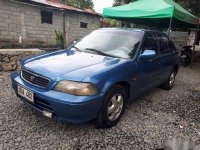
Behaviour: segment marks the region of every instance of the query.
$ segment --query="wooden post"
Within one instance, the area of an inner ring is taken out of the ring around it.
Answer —
[[[65,10],[62,10],[63,20],[63,50],[65,47],[66,41],[66,37],[65,24]]]
[[[191,61],[191,67],[192,67],[194,59],[194,53],[196,45],[198,35],[199,29],[200,21],[199,19],[198,24],[196,31],[195,38],[193,46],[192,54],[191,58],[192,56]]]
[[[101,24],[102,22],[101,27],[104,28],[104,18],[102,18]]]

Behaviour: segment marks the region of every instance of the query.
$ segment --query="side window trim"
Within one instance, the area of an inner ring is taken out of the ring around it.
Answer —
[[[143,40],[140,48],[141,50],[141,55],[144,50],[143,49],[143,48],[146,40],[149,35],[153,35],[152,36],[155,40],[156,41],[156,45],[157,49],[154,49],[158,52],[156,53],[159,54],[159,50],[158,39],[156,36],[155,32],[149,31],[150,32],[146,32]]]
[[[160,45],[159,36],[158,32],[155,32],[156,40],[157,38],[158,50],[158,54],[161,55],[162,54],[160,49]]]
[[[160,54],[165,55],[171,53],[171,50],[169,48],[169,41],[170,41],[168,37],[169,36],[167,36],[163,33],[157,33],[158,40],[159,44],[159,48]],[[161,41],[162,40],[163,40],[163,44],[165,44],[166,48],[164,51],[160,48],[162,47],[161,44],[162,44]],[[162,38],[164,39],[161,39]]]
[[[154,36],[156,40],[157,46],[157,54],[155,55],[159,56],[160,55],[159,42],[156,32],[153,32]]]
[[[168,37],[169,43],[170,44],[172,45],[172,48],[169,47],[169,51],[172,53],[176,52],[176,50],[177,50],[175,45],[172,40],[171,41]]]

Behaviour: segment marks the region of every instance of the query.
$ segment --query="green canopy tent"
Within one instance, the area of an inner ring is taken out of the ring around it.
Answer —
[[[179,5],[172,0],[138,0],[136,1],[128,4],[115,7],[105,8],[104,8],[103,12],[103,16],[107,18],[110,18],[131,23],[144,25],[156,27],[161,28],[168,28],[169,34],[171,29],[182,28],[196,28],[197,26],[197,31],[199,30],[199,19]],[[194,52],[198,31],[194,42],[193,52]],[[192,58],[193,60],[193,55]]]
[[[173,28],[189,27],[193,27],[197,26],[198,22],[198,18],[193,15],[186,10],[182,7],[173,1],[171,0],[136,0],[138,1],[116,7],[104,8],[103,15],[105,17],[128,22],[132,22],[132,23],[145,25],[163,28],[168,28],[169,26]]]

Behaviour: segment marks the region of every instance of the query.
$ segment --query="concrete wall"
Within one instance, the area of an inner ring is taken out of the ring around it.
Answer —
[[[3,43],[10,42],[15,43],[19,43],[19,37],[21,34],[23,44],[29,45],[30,44],[42,44],[55,45],[55,30],[59,30],[62,31],[63,22],[62,15],[61,11],[51,9],[47,9],[43,7],[36,7],[28,5],[15,2],[11,2],[10,0],[0,0],[0,44]],[[66,12],[66,42],[68,43],[87,34],[91,31],[96,29],[100,27],[99,17],[93,15],[83,14],[75,12]],[[40,15],[41,10],[47,10],[53,12],[53,24],[42,24],[41,21],[41,13]],[[88,23],[88,29],[80,28],[80,22]]]
[[[71,42],[75,39],[79,39],[79,38],[84,36],[91,32],[92,31],[96,29],[100,28],[100,18],[98,17],[92,17],[89,15],[85,15],[78,13],[69,12],[67,13],[66,14],[66,32],[67,42]],[[86,28],[80,28],[80,22],[83,22],[88,23],[88,27]]]
[[[193,45],[195,40],[196,33],[197,32],[193,30],[191,31],[190,32],[189,38],[187,43],[189,44],[187,45]],[[195,49],[196,51],[200,51],[200,45],[196,45]]]
[[[45,51],[42,51],[38,49],[10,49],[12,50],[8,49],[4,49],[6,50],[1,49],[0,52],[0,76],[2,75],[6,75],[8,73],[12,71],[16,71],[14,70],[20,71],[21,67],[20,60],[21,62],[21,59],[31,55],[42,54],[40,53],[45,53]]]
[[[170,38],[174,43],[176,45],[177,49],[181,49],[180,45],[184,45],[183,46],[187,44],[188,38],[188,33],[187,32],[173,31],[170,33]]]
[[[191,33],[188,35],[188,32],[182,32],[178,31],[174,32],[176,31],[171,32],[170,37],[171,40],[174,41],[175,44],[178,49],[181,49],[180,45],[193,45],[194,43],[196,31],[193,30],[189,32]],[[196,45],[195,49],[196,51],[200,51],[200,45]]]

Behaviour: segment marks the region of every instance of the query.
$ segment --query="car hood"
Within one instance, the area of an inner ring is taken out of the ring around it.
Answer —
[[[94,54],[79,52],[67,53],[69,52],[63,51],[61,52],[56,52],[48,54],[44,54],[39,56],[28,59],[27,60],[23,62],[24,68],[26,68],[31,71],[39,74],[57,81],[64,79],[71,80],[80,81],[85,78],[98,72],[104,71],[113,67],[125,61],[125,59],[122,59],[105,56]]]

